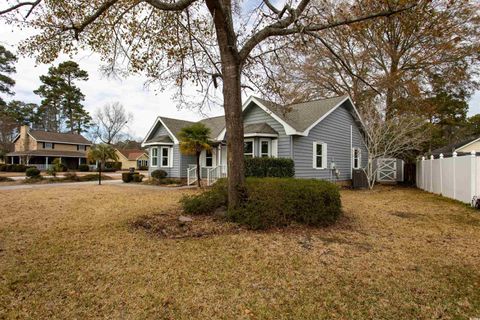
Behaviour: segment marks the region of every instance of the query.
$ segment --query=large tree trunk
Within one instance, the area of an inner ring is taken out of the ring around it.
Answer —
[[[221,68],[223,84],[223,94],[227,139],[228,188],[228,205],[230,209],[238,207],[241,203],[244,190],[244,179],[243,128],[241,92],[241,62],[237,46],[236,35],[234,31],[231,6],[231,0],[206,0],[207,6],[212,16],[215,26],[221,61]]]

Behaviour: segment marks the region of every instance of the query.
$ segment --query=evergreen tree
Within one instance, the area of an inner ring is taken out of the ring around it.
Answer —
[[[50,67],[47,75],[40,76],[40,80],[44,83],[33,93],[40,95],[43,99],[38,111],[41,127],[48,131],[61,132],[64,128],[73,133],[80,133],[86,130],[90,125],[91,117],[85,109],[82,103],[85,97],[81,90],[74,84],[78,81],[84,81],[88,80],[88,73],[80,68],[76,62],[72,61],[67,61],[60,64],[56,67]]]
[[[11,88],[15,85],[15,81],[8,75],[16,72],[15,68],[13,64],[17,59],[14,54],[7,50],[4,46],[0,45],[0,93],[4,94],[13,95]],[[5,101],[0,97],[0,105],[6,105]]]

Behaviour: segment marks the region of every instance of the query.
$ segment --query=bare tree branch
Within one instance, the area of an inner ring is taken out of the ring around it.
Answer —
[[[33,1],[21,2],[6,9],[2,10],[0,10],[0,15],[2,15],[16,10],[24,6],[31,6],[26,16],[27,17],[29,16],[31,12],[41,1],[42,0],[36,0],[38,1]]]

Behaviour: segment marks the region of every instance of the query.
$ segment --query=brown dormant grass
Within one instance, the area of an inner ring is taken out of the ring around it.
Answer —
[[[462,205],[413,189],[381,188],[371,192],[342,191],[345,216],[336,226],[324,229],[294,227],[284,230],[253,232],[230,226],[222,228],[217,221],[194,217],[193,229],[216,231],[205,235],[174,239],[137,226],[147,218],[165,216],[170,223],[179,214],[177,202],[181,195],[192,191],[162,190],[105,185],[9,191],[0,191],[0,318],[25,318],[198,319],[434,319],[480,317],[480,214]]]

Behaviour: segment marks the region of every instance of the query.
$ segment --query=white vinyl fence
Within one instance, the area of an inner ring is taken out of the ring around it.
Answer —
[[[459,156],[454,152],[452,157],[444,158],[442,154],[436,159],[432,156],[428,159],[423,158],[417,164],[417,187],[424,190],[467,203],[472,203],[473,198],[480,196],[480,157],[476,156],[474,151],[469,155]]]

